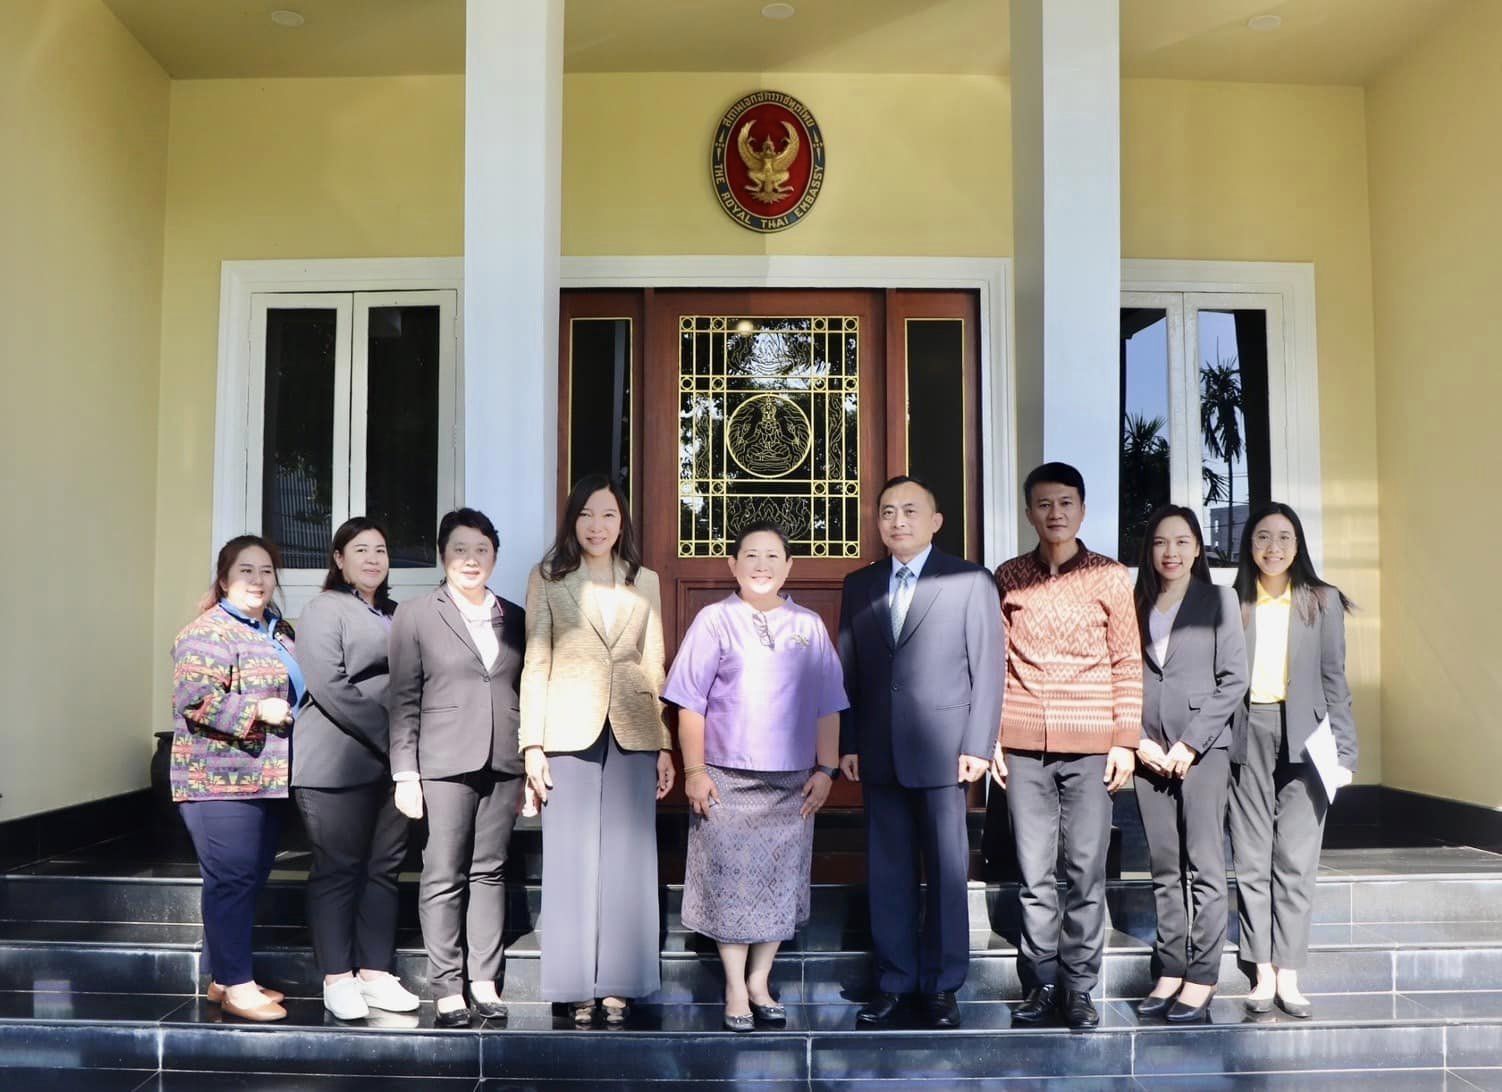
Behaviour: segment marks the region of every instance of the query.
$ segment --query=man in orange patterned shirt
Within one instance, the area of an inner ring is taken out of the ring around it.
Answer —
[[[1005,789],[1021,874],[1022,932],[1018,961],[1027,999],[1013,1014],[1013,1023],[1038,1024],[1057,1014],[1072,1028],[1094,1028],[1100,1019],[1089,995],[1098,982],[1104,947],[1106,871],[1112,812],[1111,795],[1130,782],[1141,728],[1142,660],[1131,578],[1124,565],[1087,549],[1077,536],[1085,512],[1083,479],[1076,468],[1056,461],[1036,468],[1023,485],[1029,522],[1039,536],[1038,548],[1001,565],[996,572],[1006,630],[1006,684],[1001,729],[992,764],[992,778]],[[1056,879],[1060,830],[1065,830],[1064,863],[1068,887],[1061,916]]]

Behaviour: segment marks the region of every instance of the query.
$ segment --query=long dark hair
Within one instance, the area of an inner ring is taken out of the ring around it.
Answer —
[[[1252,556],[1252,542],[1256,526],[1270,515],[1282,515],[1292,524],[1296,537],[1296,553],[1288,571],[1294,609],[1306,624],[1313,624],[1334,598],[1343,611],[1349,612],[1356,606],[1342,591],[1319,577],[1308,554],[1306,536],[1300,519],[1292,507],[1279,502],[1270,502],[1259,506],[1251,512],[1242,533],[1235,587],[1245,619],[1256,604],[1259,570]]]
[[[384,545],[388,540],[387,532],[381,524],[365,515],[347,519],[336,531],[331,542],[329,569],[323,583],[323,591],[353,591],[352,587],[345,579],[336,555],[342,553],[354,538],[367,531],[374,531],[380,534]],[[389,567],[388,575],[375,590],[374,603],[378,610],[388,615],[394,613],[396,605],[389,595]]]
[[[224,598],[231,570],[241,554],[247,549],[258,546],[268,553],[272,562],[278,592],[280,588],[281,559],[279,551],[275,543],[259,535],[245,534],[231,539],[224,544],[217,555],[214,580],[197,605],[200,613],[211,609]]]
[[[1168,504],[1155,509],[1148,519],[1142,541],[1134,596],[1140,629],[1144,635],[1148,632],[1148,619],[1162,589],[1162,581],[1153,563],[1153,541],[1159,527],[1166,519],[1177,516],[1186,522],[1198,546],[1198,554],[1190,568],[1190,580],[1213,583],[1205,552],[1205,546],[1201,526],[1194,511],[1187,507]]]
[[[620,533],[612,552],[626,567],[626,584],[633,584],[642,566],[642,558],[627,498],[618,484],[601,473],[582,477],[574,486],[567,499],[554,542],[543,558],[542,567],[544,578],[550,581],[557,581],[580,568],[583,552],[577,537],[576,523],[592,495],[601,490],[609,490],[616,502],[620,513]]]

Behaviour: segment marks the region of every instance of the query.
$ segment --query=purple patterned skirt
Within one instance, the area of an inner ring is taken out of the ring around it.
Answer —
[[[811,770],[762,772],[710,766],[708,772],[718,791],[719,801],[708,821],[694,814],[690,819],[682,916],[684,926],[720,943],[745,944],[790,940],[810,914],[810,875],[814,821],[801,817],[802,791]]]

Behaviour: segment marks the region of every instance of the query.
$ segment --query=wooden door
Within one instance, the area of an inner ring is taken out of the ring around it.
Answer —
[[[910,469],[930,480],[945,506],[947,525],[939,545],[978,560],[981,552],[977,302],[972,292],[747,289],[564,293],[561,332],[611,343],[594,354],[628,379],[632,422],[622,427],[618,407],[607,414],[620,442],[630,443],[630,495],[643,542],[644,561],[661,577],[668,659],[700,608],[734,590],[725,555],[738,526],[771,518],[789,530],[795,564],[786,588],[796,602],[819,613],[833,636],[837,630],[842,582],[846,574],[884,555],[873,511],[881,483]],[[581,465],[574,418],[584,410],[561,397],[560,456],[572,448],[577,457],[560,464],[560,497],[568,490],[564,477],[610,466]],[[830,801],[833,806],[858,806],[859,788],[840,780]],[[576,366],[570,340],[561,341],[564,384]]]

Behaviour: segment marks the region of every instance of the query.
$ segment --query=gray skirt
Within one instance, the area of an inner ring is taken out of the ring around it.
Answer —
[[[719,805],[711,809],[711,819],[690,816],[682,915],[683,926],[721,943],[747,944],[790,940],[808,919],[810,911],[810,876],[814,822],[801,816],[802,789],[812,770],[761,772],[709,766],[708,772],[718,791]]]

